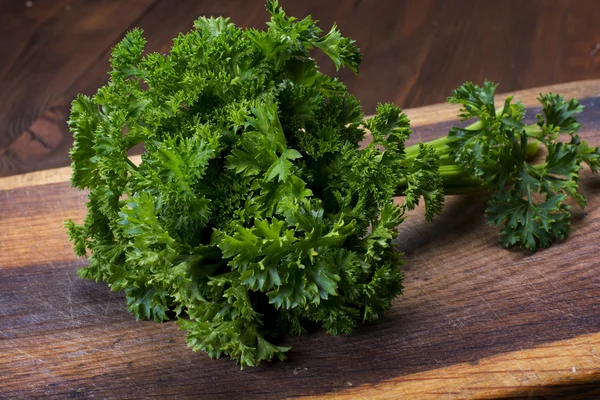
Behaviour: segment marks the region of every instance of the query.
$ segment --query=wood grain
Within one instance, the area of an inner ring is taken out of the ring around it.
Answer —
[[[405,376],[381,382],[373,386],[367,385],[355,388],[349,388],[334,395],[306,397],[302,399],[357,399],[390,400],[401,398],[423,399],[450,398],[476,398],[480,399],[517,398],[530,398],[536,396],[571,396],[583,395],[591,399],[591,394],[600,395],[600,374],[598,370],[600,343],[600,334],[594,333],[567,340],[548,343],[529,349],[497,355],[469,363],[464,363]],[[555,384],[547,386],[548,381]]]
[[[345,70],[338,74],[363,104],[366,112],[373,112],[378,102],[392,101],[402,107],[414,107],[443,101],[457,85],[466,80],[481,82],[485,78],[500,82],[504,91],[568,81],[600,77],[600,32],[597,28],[600,12],[596,0],[545,0],[486,2],[475,0],[403,0],[305,1],[281,0],[289,14],[301,16],[312,14],[326,28],[337,22],[344,34],[355,38],[364,54],[364,60],[359,77]],[[84,0],[48,0],[31,2],[4,0],[0,2],[0,112],[0,176],[9,175],[68,165],[67,151],[72,141],[65,122],[68,117],[70,101],[79,93],[92,94],[106,82],[110,49],[133,25],[143,27],[150,51],[167,52],[174,36],[190,29],[193,20],[201,15],[227,15],[239,26],[263,27],[267,18],[263,0],[236,0],[220,1],[198,0],[136,0],[127,2]],[[321,55],[316,55],[325,73],[335,73],[333,65]]]
[[[4,175],[64,165],[71,142],[66,125],[70,101],[78,94],[68,90],[82,73],[96,64],[103,51],[116,43],[126,31],[136,25],[139,19],[155,4],[155,0],[134,0],[126,2],[110,0],[100,2],[55,0],[47,2],[32,2],[30,7],[24,6],[25,2],[6,1],[0,4],[0,36],[6,51],[1,58],[5,61],[0,65],[0,169]],[[18,29],[10,30],[14,25]]]
[[[284,341],[293,348],[289,360],[242,370],[227,359],[214,360],[185,348],[185,334],[173,323],[137,322],[126,312],[123,293],[111,293],[105,285],[78,279],[75,270],[86,262],[75,258],[61,224],[65,218],[83,219],[85,193],[70,188],[68,168],[34,173],[24,180],[14,177],[0,179],[0,220],[4,228],[0,236],[0,376],[4,377],[0,390],[0,398],[52,397],[143,398],[157,396],[172,398],[279,398],[305,396],[339,398],[526,398],[548,394],[558,398],[594,398],[600,379],[600,277],[596,255],[600,232],[600,178],[584,171],[581,184],[590,201],[585,211],[576,211],[571,237],[549,249],[533,254],[499,247],[495,230],[484,225],[485,196],[450,198],[444,213],[431,223],[424,222],[419,208],[403,223],[397,245],[406,255],[404,297],[397,299],[385,318],[344,337],[332,337],[320,332]],[[600,145],[600,81],[592,81],[550,88],[568,97],[578,95],[585,106],[582,135],[594,145]],[[421,140],[442,135],[456,108],[441,105],[407,111]],[[517,93],[527,104],[548,87]]]

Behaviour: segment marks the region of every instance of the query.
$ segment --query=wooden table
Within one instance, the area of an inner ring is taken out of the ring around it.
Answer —
[[[285,341],[293,347],[288,361],[241,370],[229,359],[214,360],[186,348],[184,334],[174,323],[136,322],[125,310],[123,294],[110,292],[106,286],[78,279],[74,271],[86,262],[75,258],[61,224],[65,218],[83,219],[85,193],[69,188],[69,169],[62,168],[0,179],[0,377],[0,397],[107,398],[256,398],[264,399],[306,396],[341,399],[496,398],[522,398],[546,394],[564,398],[598,398],[600,377],[600,263],[597,244],[600,240],[600,177],[584,171],[581,184],[590,201],[585,212],[576,209],[571,237],[549,249],[532,254],[519,250],[505,250],[497,244],[496,230],[485,226],[483,216],[487,196],[449,198],[445,212],[431,223],[425,223],[418,209],[404,223],[396,245],[407,254],[405,293],[383,320],[343,337],[330,337],[321,332]],[[600,81],[587,81],[519,92],[518,97],[535,109],[535,96],[541,91],[556,91],[580,98],[584,107],[582,135],[594,145],[600,145]],[[455,119],[456,106],[439,105],[408,110],[415,131],[414,139],[424,140],[443,135]]]
[[[336,22],[343,34],[356,40],[364,56],[359,76],[345,69],[338,74],[360,101],[367,113],[373,113],[377,103],[391,101],[404,109],[443,102],[453,89],[468,79],[479,83],[486,79],[498,82],[502,92],[576,80],[600,78],[600,7],[597,0],[501,0],[279,0],[289,14],[300,17],[311,14],[326,31]],[[264,29],[268,16],[264,8],[265,0],[0,0],[0,177],[69,165],[67,153],[72,141],[66,125],[70,103],[78,93],[93,94],[108,78],[110,48],[135,26],[143,28],[148,51],[168,52],[175,36],[190,29],[198,16],[228,16],[236,25]],[[323,73],[335,74],[335,67],[324,55],[316,54]]]

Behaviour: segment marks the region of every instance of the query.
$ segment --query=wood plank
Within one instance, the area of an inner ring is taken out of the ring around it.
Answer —
[[[368,113],[373,112],[378,102],[392,101],[403,107],[414,107],[443,101],[457,85],[466,80],[482,81],[485,77],[500,82],[504,91],[568,81],[600,77],[600,34],[595,28],[600,12],[595,0],[554,0],[483,2],[476,0],[457,0],[451,3],[443,0],[405,0],[389,1],[359,0],[333,3],[316,0],[281,0],[289,14],[301,16],[311,13],[326,28],[337,22],[344,34],[355,38],[364,54],[364,62],[359,77],[346,70],[338,74],[360,100]],[[0,1],[0,36],[10,38],[0,43],[0,124],[0,176],[69,165],[67,152],[72,140],[66,126],[70,103],[77,93],[93,94],[107,80],[109,49],[133,24],[144,28],[149,50],[167,52],[174,36],[190,29],[194,19],[201,15],[227,15],[239,26],[263,27],[267,18],[263,0],[198,1],[194,0],[163,1],[157,0],[137,0],[133,3],[60,0],[32,1],[29,8],[21,1]],[[332,64],[322,55],[316,55],[325,73],[335,73]],[[82,23],[91,26],[90,31],[82,28]]]
[[[148,3],[146,8],[137,10],[128,6],[128,12],[135,18],[120,28],[110,25],[100,23],[99,27],[110,31],[106,44],[100,47],[85,43],[86,48],[96,52],[93,62],[84,68],[78,68],[75,74],[65,66],[71,80],[68,84],[48,89],[52,91],[52,97],[38,115],[27,120],[27,128],[2,151],[2,143],[0,139],[0,176],[56,167],[69,164],[67,149],[72,145],[72,139],[65,122],[68,117],[71,102],[79,92],[92,96],[107,81],[111,48],[124,35],[125,31],[137,26],[145,30],[148,52],[158,51],[164,53],[169,50],[173,40],[179,33],[189,31],[193,25],[193,21],[201,15],[230,15],[242,26],[265,24],[267,18],[263,0],[247,2],[213,2],[190,0],[183,0],[178,2],[154,1]],[[69,32],[69,37],[77,43],[77,32]],[[83,12],[71,7],[68,12]],[[52,141],[44,141],[43,138],[52,138]]]
[[[0,52],[3,56],[0,60],[0,82],[12,66],[17,62],[19,55],[25,51],[29,43],[39,27],[58,13],[70,11],[71,7],[68,0],[63,0],[36,2],[34,8],[32,2],[29,7],[25,2],[18,2],[10,0],[4,0],[0,2],[0,37],[7,39],[0,41]]]
[[[67,130],[68,107],[61,107],[60,99],[79,76],[97,62],[98,56],[113,45],[129,29],[136,25],[137,19],[158,0],[135,0],[125,3],[117,0],[97,1],[74,1],[55,0],[46,2],[32,2],[30,7],[24,6],[25,2],[2,2],[0,10],[0,24],[3,37],[12,38],[3,42],[7,48],[2,58],[4,62],[0,66],[0,170],[2,175],[64,165],[71,142]],[[68,93],[67,98],[72,99],[76,93]]]
[[[419,208],[403,223],[397,245],[406,255],[404,297],[397,299],[389,313],[379,322],[358,328],[351,336],[331,337],[321,331],[283,342],[293,347],[289,360],[241,370],[230,360],[209,360],[204,353],[194,353],[185,347],[185,334],[173,323],[137,322],[126,312],[123,293],[111,293],[106,286],[78,279],[75,270],[86,263],[74,257],[61,224],[64,217],[83,218],[85,193],[69,188],[67,168],[30,175],[33,186],[23,186],[17,178],[0,178],[0,220],[5,228],[0,237],[0,373],[5,378],[0,388],[0,397],[100,397],[143,398],[153,396],[227,398],[277,398],[303,396],[342,398],[428,398],[501,397],[518,398],[547,393],[566,398],[590,396],[600,379],[600,278],[596,244],[600,238],[600,178],[585,171],[580,184],[590,200],[585,212],[577,211],[569,239],[537,254],[500,248],[495,230],[484,224],[485,196],[451,197],[443,214],[430,223],[424,222]],[[582,135],[594,145],[600,145],[599,81],[553,87],[568,96],[578,93],[585,106]],[[445,133],[447,104],[409,111],[425,139]],[[527,103],[544,88],[518,93]],[[43,184],[50,175],[56,181]]]
[[[600,375],[598,370],[600,343],[600,334],[594,333],[566,340],[549,343],[530,349],[507,353],[482,359],[472,363],[464,363],[400,377],[373,385],[347,389],[331,395],[306,396],[302,399],[357,399],[390,400],[401,398],[424,399],[456,399],[473,398],[482,399],[531,398],[541,396],[552,396],[552,398],[597,398],[600,393]],[[546,386],[548,382],[556,382],[550,386]],[[347,382],[348,387],[352,387],[351,382]]]
[[[600,18],[600,10],[597,3],[593,1],[578,4],[572,3],[575,7],[579,8],[578,12],[569,12],[565,14],[564,27],[564,49],[560,55],[556,60],[557,64],[557,80],[585,79],[594,76],[600,72],[600,30],[596,28],[590,31],[585,35],[579,34],[589,26],[594,26]]]

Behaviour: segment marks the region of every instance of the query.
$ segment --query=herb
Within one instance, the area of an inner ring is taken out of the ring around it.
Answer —
[[[243,367],[278,358],[283,360],[289,348],[278,345],[283,337],[323,327],[333,335],[348,333],[361,322],[378,320],[402,290],[402,254],[393,250],[393,241],[406,212],[423,200],[428,221],[443,208],[444,192],[463,192],[487,187],[494,191],[487,214],[491,224],[503,225],[501,236],[505,244],[518,243],[533,250],[567,234],[569,217],[566,194],[585,202],[577,190],[577,173],[583,160],[596,169],[599,155],[577,137],[575,115],[581,109],[574,100],[566,104],[559,95],[543,96],[544,112],[535,128],[522,125],[524,107],[508,100],[502,110],[494,110],[494,86],[488,83],[482,88],[466,83],[450,100],[464,105],[463,118],[477,117],[479,121],[465,129],[454,128],[446,138],[405,148],[411,132],[407,117],[393,104],[378,105],[376,116],[365,120],[360,104],[337,79],[321,74],[310,50],[323,51],[337,67],[357,71],[362,58],[353,40],[341,36],[336,26],[325,34],[309,16],[301,20],[287,16],[275,0],[266,2],[271,18],[266,31],[236,28],[227,18],[199,18],[193,30],[176,38],[169,55],[145,54],[141,29],[132,30],[113,50],[109,82],[92,97],[80,95],[73,102],[69,125],[75,140],[71,150],[73,187],[90,190],[84,223],[66,222],[77,256],[89,256],[88,266],[79,270],[80,277],[107,283],[113,291],[125,291],[128,310],[137,318],[160,322],[175,318],[187,334],[188,345],[213,357],[228,355]],[[530,165],[528,156],[535,152],[540,142],[550,150],[544,164]],[[130,162],[126,152],[142,143],[145,149],[140,166]],[[571,143],[561,144],[556,138],[564,132],[572,137]],[[544,201],[532,201],[534,192],[546,196]],[[392,202],[399,193],[405,197],[402,203]],[[360,146],[369,131],[371,143]]]
[[[319,325],[334,335],[350,332],[358,323],[377,320],[402,290],[401,255],[391,248],[406,209],[414,207],[420,196],[438,183],[436,155],[431,146],[421,146],[415,160],[405,160],[403,143],[410,135],[408,118],[394,105],[379,105],[376,116],[365,121],[360,105],[339,80],[322,74],[309,52],[313,47],[325,52],[337,66],[357,70],[362,56],[352,40],[342,37],[335,26],[325,35],[310,17],[300,20],[287,16],[274,0],[266,4],[271,16],[267,31],[241,30],[224,18],[199,18],[193,31],[176,38],[169,55],[152,54],[142,55],[145,43],[140,30],[132,30],[112,51],[110,81],[91,98],[81,95],[73,102],[69,126],[76,140],[71,151],[74,187],[89,188],[88,213],[82,225],[66,222],[78,256],[89,255],[89,265],[78,272],[83,278],[107,282],[113,291],[125,290],[128,310],[137,317],[162,321],[175,317],[187,334],[188,346],[217,358],[225,353],[244,367],[275,358],[283,359],[288,348],[275,345],[282,336],[299,335]],[[396,206],[392,200],[400,180],[407,179],[407,202]],[[127,151],[141,142],[146,148],[138,167],[127,158]],[[441,194],[427,197],[428,215],[438,211],[443,198]],[[362,150],[358,145],[369,130],[374,140]]]
[[[585,197],[578,191],[579,172],[585,162],[595,174],[600,166],[600,152],[598,148],[592,148],[576,134],[580,127],[575,117],[584,109],[575,98],[567,101],[559,94],[541,94],[538,99],[541,104],[542,112],[537,115],[537,123],[526,125],[522,122],[526,109],[520,102],[513,102],[512,96],[508,97],[501,108],[496,109],[494,101],[496,86],[489,81],[481,87],[468,82],[455,90],[448,102],[462,105],[460,118],[464,120],[475,118],[476,122],[464,128],[453,127],[448,136],[429,142],[439,155],[440,171],[446,193],[467,193],[484,188],[493,192],[485,214],[489,225],[501,227],[500,238],[505,246],[518,245],[532,251],[550,246],[555,240],[565,238],[570,230],[570,206],[567,202],[568,196],[583,208],[586,203]],[[536,156],[540,147],[545,148],[547,155],[541,163]]]

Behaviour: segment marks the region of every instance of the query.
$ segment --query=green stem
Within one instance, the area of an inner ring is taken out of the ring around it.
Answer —
[[[448,136],[444,136],[424,143],[434,148],[442,160],[445,156],[450,154],[450,148],[446,145],[448,141]],[[414,160],[418,154],[419,150],[419,144],[410,146],[405,149],[406,159],[409,160]],[[466,130],[478,130],[482,128],[482,122],[479,120],[465,127]],[[496,108],[496,115],[497,117],[501,116],[504,107]]]
[[[448,136],[445,136],[423,143],[431,146],[437,150],[438,154],[442,155],[447,152],[449,154],[449,148],[446,144],[448,140]],[[406,159],[409,160],[413,160],[418,155],[419,151],[419,144],[406,147],[405,151]]]
[[[467,171],[461,167],[457,165],[444,165],[439,167],[439,173],[443,180],[445,188],[457,187],[474,186],[482,186],[482,182],[479,178],[474,177]]]
[[[484,190],[483,182],[479,179],[474,177],[462,167],[456,164],[451,154],[451,149],[447,144],[449,140],[449,136],[445,136],[423,143],[434,148],[439,156],[439,162],[440,166],[439,171],[443,181],[444,190],[446,194],[464,194],[476,192]],[[541,143],[538,139],[541,129],[537,124],[533,124],[523,127],[530,139],[527,144],[527,158],[529,159],[534,157],[538,154]],[[409,163],[413,163],[419,153],[419,144],[410,146],[405,149],[406,159]],[[482,122],[478,121],[465,127],[466,130],[478,130],[482,128]],[[398,183],[398,192],[400,195],[407,186],[407,181],[404,179]],[[504,108],[496,108],[496,116],[500,117]],[[537,170],[544,168],[544,163],[532,166]]]
[[[471,175],[468,171],[457,165],[443,165],[439,167],[439,172],[442,179],[445,194],[465,194],[484,190],[483,182],[479,179]],[[398,195],[402,195],[403,190],[407,187],[408,183],[405,178],[398,183]]]

